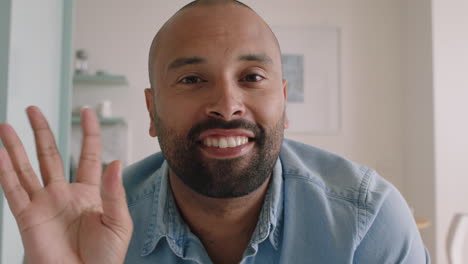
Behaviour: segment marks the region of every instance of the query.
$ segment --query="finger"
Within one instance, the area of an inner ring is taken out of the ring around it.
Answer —
[[[36,145],[37,154],[39,162],[41,174],[45,187],[52,182],[57,181],[65,181],[63,165],[60,155],[57,148],[54,136],[50,129],[49,125],[46,119],[37,107],[32,106],[32,107],[27,108],[27,114],[31,124],[34,133]]]
[[[95,114],[91,109],[85,109],[81,111],[82,128],[83,136],[82,149],[78,168],[77,173],[77,182],[95,185],[100,185],[100,177],[102,173],[101,154],[101,144],[99,123]]]
[[[0,184],[7,199],[9,205],[14,215],[16,216],[22,212],[26,208],[30,202],[30,199],[27,193],[24,189],[20,182],[16,173],[15,172],[8,154],[4,149],[0,147]]]
[[[132,221],[128,209],[125,192],[122,182],[121,173],[121,165],[120,161],[114,161],[108,165],[103,175],[101,192],[103,211],[103,222],[112,229],[123,239],[129,239],[132,229]]]
[[[21,141],[14,130],[10,125],[6,124],[0,124],[0,137],[3,143],[7,150],[12,164],[21,184],[30,197],[33,193],[42,188],[39,180],[33,170],[30,163]]]

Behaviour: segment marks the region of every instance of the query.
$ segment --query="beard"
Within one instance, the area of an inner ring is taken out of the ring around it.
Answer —
[[[213,198],[234,198],[244,196],[251,193],[260,187],[270,177],[279,154],[283,138],[285,112],[272,128],[264,127],[242,119],[227,121],[220,119],[209,119],[193,126],[187,134],[178,133],[166,126],[156,113],[155,117],[156,129],[161,150],[167,161],[171,170],[183,183],[194,191],[202,195]],[[231,159],[210,159],[201,152],[201,146],[202,142],[198,140],[200,133],[210,129],[236,129],[236,128],[249,130],[254,133],[254,145],[250,152]]]

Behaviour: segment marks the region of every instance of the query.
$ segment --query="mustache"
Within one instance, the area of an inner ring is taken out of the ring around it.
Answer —
[[[189,140],[194,143],[196,142],[200,135],[202,133],[207,130],[214,129],[244,129],[253,132],[255,138],[261,138],[264,133],[264,129],[260,126],[252,122],[248,121],[244,119],[236,119],[231,121],[227,121],[220,119],[209,119],[202,122],[192,127],[189,132],[187,136]]]

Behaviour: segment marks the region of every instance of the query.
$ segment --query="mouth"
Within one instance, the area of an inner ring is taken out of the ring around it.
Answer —
[[[202,144],[207,147],[222,148],[233,148],[241,146],[246,144],[250,141],[253,141],[253,138],[251,138],[244,136],[218,136],[214,137],[207,137],[203,139]]]
[[[248,131],[238,130],[212,130],[204,132],[200,135],[200,139],[198,142],[202,150],[203,154],[211,158],[218,159],[222,159],[235,158],[245,154],[250,151],[253,147],[255,143],[255,139],[254,134]]]

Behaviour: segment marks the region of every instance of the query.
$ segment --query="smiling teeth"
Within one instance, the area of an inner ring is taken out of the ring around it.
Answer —
[[[203,140],[203,144],[206,146],[211,147],[217,147],[222,148],[235,147],[248,143],[248,138],[244,136],[236,136],[234,137],[220,137],[216,138],[212,137],[208,137]]]

